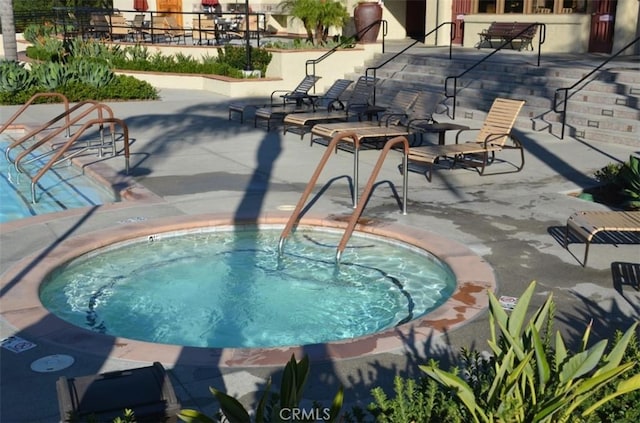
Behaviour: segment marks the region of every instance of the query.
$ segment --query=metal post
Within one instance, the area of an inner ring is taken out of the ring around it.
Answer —
[[[251,56],[250,33],[249,14],[249,0],[245,0],[245,22],[246,54],[246,62],[245,71],[252,71]]]

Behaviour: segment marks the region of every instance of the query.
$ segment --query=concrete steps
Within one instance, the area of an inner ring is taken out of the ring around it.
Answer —
[[[557,136],[561,131],[562,114],[553,112],[553,103],[557,88],[570,87],[578,80],[589,73],[603,61],[605,57],[551,57],[542,61],[540,67],[536,66],[536,59],[530,54],[520,52],[499,57],[500,52],[476,67],[458,79],[455,110],[456,118],[482,120],[495,97],[521,98],[527,100],[515,127],[548,132]],[[565,136],[571,136],[581,139],[640,146],[640,62],[628,59],[612,61],[569,92],[566,121]],[[404,53],[375,72],[380,81],[376,93],[376,102],[384,102],[385,95],[391,95],[401,89],[426,90],[444,93],[446,77],[459,75],[478,61],[484,54],[462,49],[456,51],[451,61],[441,50],[423,49]],[[361,68],[355,70],[354,75],[362,75],[365,70],[387,60],[394,53],[385,53],[377,56]],[[453,98],[445,101],[451,113],[453,109]],[[453,90],[453,80],[449,80],[449,91]]]

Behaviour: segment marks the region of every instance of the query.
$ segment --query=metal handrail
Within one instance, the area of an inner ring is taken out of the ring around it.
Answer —
[[[351,216],[346,229],[337,247],[335,259],[336,263],[339,264],[343,252],[367,203],[369,197],[373,188],[376,179],[389,151],[397,144],[403,144],[403,161],[402,165],[403,181],[403,203],[402,214],[406,216],[406,209],[408,186],[408,161],[409,143],[406,137],[400,136],[387,141],[383,149],[364,189],[358,206]]]
[[[106,110],[110,117],[113,118],[113,110],[108,106],[93,100],[86,100],[75,105],[63,113],[57,116],[39,127],[34,129],[9,145],[5,151],[5,156],[8,162],[15,164],[17,160],[12,160],[10,156],[11,150],[28,141],[38,134],[48,129],[55,123],[63,118],[65,119],[65,124],[49,133],[25,150],[27,153],[32,151],[66,130],[68,138],[70,135],[70,127],[88,115],[94,110],[98,110],[98,116],[102,119],[102,111]],[[70,116],[71,113],[88,104],[92,107],[72,119]]]
[[[567,106],[569,95],[569,91],[572,90],[602,68],[605,65],[618,56],[628,48],[640,41],[640,36],[623,47],[617,52],[605,60],[600,64],[569,87],[557,88],[554,94],[553,109],[554,113],[562,113],[561,124],[562,122],[560,139],[564,138],[566,122]],[[564,95],[561,102],[557,102],[561,91]],[[562,110],[559,110],[559,105],[562,104]]]
[[[329,158],[333,155],[338,143],[343,141],[352,142],[356,151],[360,149],[360,142],[355,132],[343,132],[336,135],[332,138],[327,147],[299,200],[281,234],[278,244],[278,256],[282,257],[285,242],[290,233],[299,220],[304,206]],[[355,189],[357,192],[357,185]]]
[[[316,76],[316,65],[336,52],[337,50],[346,46],[354,44],[359,39],[367,32],[377,25],[381,24],[383,29],[382,32],[382,50],[384,53],[385,39],[387,32],[387,20],[378,20],[364,28],[352,36],[347,38],[338,45],[334,47],[330,50],[324,53],[319,57],[315,59],[310,59],[305,62],[305,74],[308,76]],[[311,73],[309,73],[309,66],[313,67]]]
[[[421,41],[422,40],[416,40],[380,64],[373,67],[368,67],[365,71],[365,76],[369,76],[369,71],[373,71],[373,79],[375,82],[376,76],[376,71],[402,54]],[[449,55],[449,61],[452,57],[452,42],[455,38],[456,31],[454,22],[443,22],[435,28],[430,31],[424,35],[424,39],[438,30],[445,25],[450,25]],[[372,96],[372,102],[374,106],[376,103],[376,86],[374,85]]]
[[[546,39],[546,26],[544,23],[534,22],[529,25],[516,34],[511,36],[491,52],[468,68],[456,76],[449,76],[445,78],[444,91],[445,98],[453,98],[453,103],[451,108],[452,112],[451,118],[455,119],[457,88],[457,80],[462,77],[502,49],[507,45],[511,45],[512,41],[531,29],[534,25],[539,27],[538,47],[537,66],[540,67],[541,47]],[[453,80],[453,94],[450,94],[449,85],[449,80]]]
[[[128,132],[128,128],[125,122],[120,119],[111,117],[109,118],[103,118],[93,119],[87,122],[62,146],[56,149],[56,153],[52,157],[34,176],[30,176],[26,171],[25,173],[31,178],[31,189],[32,203],[36,204],[35,187],[40,178],[53,166],[59,161],[62,156],[87,129],[95,125],[100,125],[101,128],[105,123],[109,123],[112,129],[112,134],[115,129],[115,124],[119,124],[122,128],[124,141],[125,171],[127,175],[129,174],[130,156],[130,149]],[[16,159],[16,166],[18,166],[18,159]]]
[[[4,132],[18,117],[24,113],[29,106],[31,106],[36,99],[42,97],[57,97],[61,98],[65,107],[65,114],[67,114],[67,122],[68,124],[69,102],[67,97],[63,94],[54,92],[48,93],[38,93],[34,95],[11,116],[0,128],[0,134]],[[69,132],[67,136],[70,136]]]

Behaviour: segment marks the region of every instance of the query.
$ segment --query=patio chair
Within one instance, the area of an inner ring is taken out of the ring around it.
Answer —
[[[339,132],[348,131],[356,131],[364,129],[378,128],[382,126],[402,126],[404,129],[408,123],[409,118],[413,115],[412,109],[417,101],[424,102],[425,98],[421,92],[406,90],[399,90],[396,94],[378,117],[378,121],[356,121],[336,122],[318,123],[313,126],[312,133],[323,138],[330,139]],[[420,107],[419,115],[414,116],[427,116],[424,111],[425,107]],[[315,142],[312,136],[311,145]],[[429,118],[432,115],[428,114]]]
[[[92,37],[100,39],[107,38],[105,39],[110,39],[110,27],[109,23],[107,19],[107,15],[99,13],[92,13],[90,18],[91,32]]]
[[[571,215],[567,221],[565,232],[564,246],[568,251],[569,245],[569,234],[573,234],[586,243],[582,267],[586,266],[590,244],[600,232],[640,232],[640,211],[581,211]],[[614,244],[627,243],[633,243],[637,244],[640,240],[636,239],[613,237],[608,240]]]
[[[204,43],[208,44],[212,41],[217,44],[219,38],[218,31],[214,18],[195,18],[192,23],[193,33],[193,45],[198,44],[200,45]]]
[[[519,171],[524,167],[524,150],[521,143],[511,132],[516,119],[525,101],[501,98],[496,98],[486,117],[484,122],[477,135],[472,141],[460,142],[460,136],[473,129],[461,129],[456,136],[456,143],[448,145],[435,145],[411,147],[408,155],[409,161],[409,170],[423,173],[429,182],[432,178],[433,166],[449,158],[451,168],[458,164],[476,168],[480,175],[484,175],[485,169],[489,164],[495,162],[495,154],[507,149],[517,149],[520,153],[520,163],[516,167],[515,173]]]
[[[336,104],[329,110],[321,110],[305,113],[298,113],[291,115],[287,115],[284,120],[284,132],[290,131],[300,133],[302,137],[317,122],[347,121],[354,116],[361,120],[363,115],[370,114],[385,109],[377,107],[375,108],[369,105],[369,98],[371,97],[375,84],[379,80],[371,77],[362,76],[357,81],[355,85],[346,99]],[[291,127],[298,127],[292,131]]]
[[[339,79],[334,82],[324,94],[318,96],[312,95],[308,95],[308,103],[299,104],[297,103],[288,104],[283,107],[279,104],[272,106],[262,107],[256,110],[254,117],[254,126],[257,128],[259,120],[265,120],[267,125],[267,130],[271,129],[271,121],[275,119],[281,120],[289,114],[304,112],[309,110],[309,108],[315,109],[331,110],[335,105],[339,103],[339,98],[353,81],[346,79]]]
[[[297,103],[305,100],[305,98],[310,98],[308,93],[315,84],[321,77],[313,75],[306,75],[298,85],[297,87],[292,90],[276,90],[271,93],[270,98],[270,103],[258,105],[241,102],[235,103],[231,103],[229,106],[229,121],[235,113],[240,116],[240,122],[243,123],[244,119],[244,112],[249,108],[257,109],[263,107],[280,105],[284,106],[287,104],[292,102]],[[279,98],[282,100],[277,100]]]
[[[133,39],[134,33],[133,29],[126,20],[124,16],[120,15],[108,15],[108,20],[110,28],[110,34],[111,40],[119,39],[121,40],[125,40],[129,38]]]
[[[174,16],[166,16],[164,21],[165,27],[165,35],[170,43],[176,40],[176,45],[180,43],[181,38],[183,42],[186,46],[186,33],[185,29],[178,24]]]

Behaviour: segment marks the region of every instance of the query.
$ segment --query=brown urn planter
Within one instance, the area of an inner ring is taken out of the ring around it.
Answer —
[[[359,43],[375,43],[379,34],[380,26],[380,22],[382,18],[382,8],[380,4],[372,2],[360,2],[354,10],[354,21]]]

